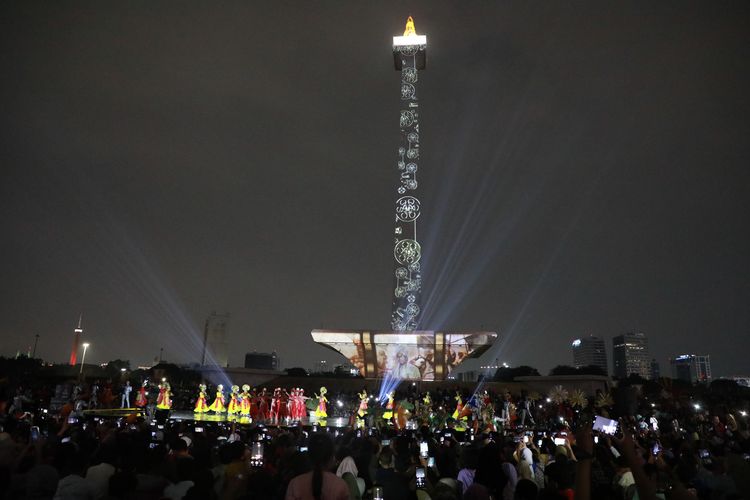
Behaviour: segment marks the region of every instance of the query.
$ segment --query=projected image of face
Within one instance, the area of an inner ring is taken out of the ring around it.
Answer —
[[[391,375],[400,379],[420,379],[421,375],[418,369],[415,365],[410,363],[409,357],[406,350],[400,350],[396,356],[396,365],[391,370]]]
[[[376,334],[378,366],[378,376],[409,380],[434,380],[435,376],[434,359],[434,340],[428,336],[420,336],[397,334]]]

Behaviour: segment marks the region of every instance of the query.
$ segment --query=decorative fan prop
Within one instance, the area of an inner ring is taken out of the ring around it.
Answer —
[[[579,389],[575,389],[570,395],[569,400],[572,406],[582,409],[588,407],[588,399],[585,393]]]
[[[610,393],[608,392],[604,393],[604,392],[598,395],[595,402],[595,408],[603,408],[610,407],[615,403]]]
[[[568,400],[569,395],[567,390],[560,385],[558,385],[553,387],[548,396],[551,400],[557,404],[561,404]]]

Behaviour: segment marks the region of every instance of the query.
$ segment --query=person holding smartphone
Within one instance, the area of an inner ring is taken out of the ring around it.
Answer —
[[[514,458],[519,465],[519,475],[525,479],[532,479],[534,475],[533,464],[533,455],[531,450],[522,439],[522,440],[517,443],[515,452],[514,453]]]

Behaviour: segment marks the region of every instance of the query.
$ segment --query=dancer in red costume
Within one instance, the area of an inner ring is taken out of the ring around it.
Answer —
[[[296,420],[297,408],[296,409],[297,403],[298,392],[297,388],[292,388],[289,394],[289,397],[287,405],[287,414],[291,421]]]
[[[134,405],[138,408],[142,408],[146,407],[147,403],[147,394],[146,388],[148,384],[148,380],[144,380],[138,394],[137,394]]]
[[[288,406],[290,397],[286,389],[281,389],[279,397],[278,410],[277,418],[280,423],[285,421],[289,417]]]
[[[268,397],[266,388],[263,388],[258,398],[258,412],[257,421],[264,422],[269,419],[269,410]]]
[[[274,389],[273,396],[271,401],[269,417],[272,423],[276,423],[278,420],[281,401],[280,399],[281,393],[281,389],[277,387],[278,388]]]
[[[310,399],[304,395],[304,389],[300,388],[299,390],[298,403],[298,419],[301,420],[307,418],[307,412],[306,399]]]
[[[255,388],[252,388],[250,395],[250,416],[253,421],[257,421],[259,413],[259,397]]]

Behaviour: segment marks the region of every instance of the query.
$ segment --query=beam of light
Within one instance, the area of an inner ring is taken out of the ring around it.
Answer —
[[[89,221],[84,233],[74,238],[73,244],[81,246],[80,257],[87,259],[83,263],[88,274],[96,277],[95,285],[102,289],[105,304],[121,313],[125,321],[131,324],[138,340],[124,338],[119,341],[109,340],[110,345],[115,344],[120,352],[114,352],[115,356],[126,358],[132,357],[132,342],[142,340],[156,353],[163,346],[167,360],[179,363],[200,363],[203,352],[203,330],[194,320],[167,278],[161,271],[145,238],[137,236],[139,231],[127,225],[124,220],[113,215],[112,207],[103,198],[100,191],[80,170],[74,182],[75,193],[66,195],[79,202],[80,220]],[[232,383],[210,352],[206,352],[206,366],[212,368],[208,380],[215,384],[221,383],[228,387]]]
[[[388,399],[389,394],[397,389],[403,379],[393,376],[390,372],[385,375],[381,381],[377,397],[380,404],[382,405],[386,403]]]
[[[425,251],[422,260],[427,285],[420,328],[437,330],[450,324],[475,297],[492,274],[488,272],[511,253],[515,235],[529,225],[545,203],[545,193],[555,189],[554,183],[562,172],[574,163],[576,141],[559,141],[550,165],[546,165],[543,171],[558,175],[544,175],[529,189],[518,185],[517,171],[529,161],[522,155],[533,149],[533,142],[540,139],[531,134],[527,117],[528,109],[533,107],[528,89],[502,126],[510,131],[499,135],[487,162],[481,168],[479,177],[467,180],[462,166],[471,160],[470,155],[479,145],[478,137],[485,139],[489,135],[478,126],[485,106],[483,95],[470,93],[456,139],[445,152],[434,156],[445,158],[445,177],[439,184],[439,195],[430,197],[440,201],[429,215],[435,222],[426,226],[426,233],[423,237]],[[508,328],[503,330],[492,351],[505,353],[506,357],[516,357],[506,351],[508,346],[515,344],[515,338],[526,320],[527,311],[550,276],[558,259],[594,190],[603,176],[612,168],[611,158],[602,158],[601,168],[587,180],[574,204],[575,209],[569,221],[562,224],[565,229],[543,262],[541,271],[525,294]],[[451,219],[459,223],[457,235],[451,236],[449,244],[440,245],[438,227],[444,228]],[[433,249],[442,247],[448,250],[439,254]],[[469,193],[461,192],[468,187]],[[489,358],[489,351],[483,358]]]

